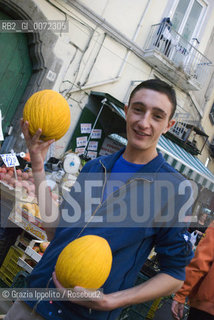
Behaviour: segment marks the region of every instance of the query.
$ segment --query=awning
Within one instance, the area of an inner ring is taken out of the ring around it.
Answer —
[[[214,191],[214,176],[209,169],[204,166],[204,165],[200,160],[189,153],[184,149],[162,135],[159,140],[157,148],[163,155],[167,162],[171,165],[178,171],[184,175],[188,178],[193,180],[199,184],[212,191]]]
[[[189,153],[185,150],[174,143],[170,140],[163,136],[161,136],[158,143],[157,148],[163,155],[165,159],[169,164],[186,177],[193,180],[199,184],[212,191],[214,191],[214,176],[204,165],[200,160]],[[119,142],[125,146],[128,140],[121,137],[116,134],[113,134],[109,136],[114,140]]]
[[[214,192],[214,174],[196,157],[187,152],[187,151],[162,135],[159,140],[157,148],[163,155],[166,161],[173,167],[178,171],[188,178],[194,181],[208,189]],[[108,102],[108,106],[115,112],[123,118],[125,118],[125,113],[123,109],[124,104],[120,102],[116,99],[109,95],[105,93],[99,92],[93,92],[93,94],[102,96],[106,98]],[[123,138],[116,134],[112,134],[111,137],[121,143],[125,145],[127,140]]]

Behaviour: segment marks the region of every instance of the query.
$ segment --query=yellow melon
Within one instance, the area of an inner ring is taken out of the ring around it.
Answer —
[[[63,250],[60,254],[57,261],[55,269],[56,275],[57,278],[62,285],[67,288],[72,288],[76,286],[81,286],[88,289],[97,289],[101,287],[105,282],[109,275],[111,269],[112,263],[112,254],[111,249],[107,241],[103,238],[99,236],[93,235],[86,235],[75,240],[69,243]]]
[[[35,93],[28,99],[24,107],[23,114],[23,119],[29,122],[29,130],[32,137],[40,127],[42,130],[41,140],[47,141],[53,139],[57,140],[64,136],[68,129],[70,125],[70,108],[65,98],[59,93],[55,91],[51,90],[43,90]]]

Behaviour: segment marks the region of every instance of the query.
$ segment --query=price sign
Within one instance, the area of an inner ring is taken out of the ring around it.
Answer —
[[[91,137],[93,139],[101,139],[102,134],[102,130],[100,129],[93,129]]]
[[[10,167],[19,166],[20,165],[18,160],[15,154],[1,154],[1,157],[3,161],[6,166],[6,167]]]
[[[89,133],[90,135],[91,131],[91,123],[81,123],[81,134],[85,134]]]

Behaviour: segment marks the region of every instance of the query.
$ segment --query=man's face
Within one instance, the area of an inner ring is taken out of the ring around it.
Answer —
[[[203,214],[202,214],[199,220],[202,222],[205,222],[207,218],[207,214],[205,213]]]
[[[162,93],[149,89],[141,89],[135,93],[130,102],[130,106],[125,106],[126,119],[127,123],[127,132],[128,144],[133,150],[142,151],[155,152],[159,137],[162,133],[166,133],[173,125],[175,121],[173,120],[169,120],[172,112],[172,104],[164,93]]]

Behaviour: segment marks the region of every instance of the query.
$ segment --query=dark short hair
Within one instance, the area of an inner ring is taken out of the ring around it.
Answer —
[[[174,88],[167,83],[159,79],[152,79],[141,82],[137,87],[133,88],[135,89],[131,92],[129,99],[128,105],[130,105],[131,100],[136,92],[142,89],[150,89],[162,93],[166,94],[168,98],[172,105],[172,111],[170,116],[170,120],[172,118],[175,112],[177,103],[176,96],[176,94]]]

